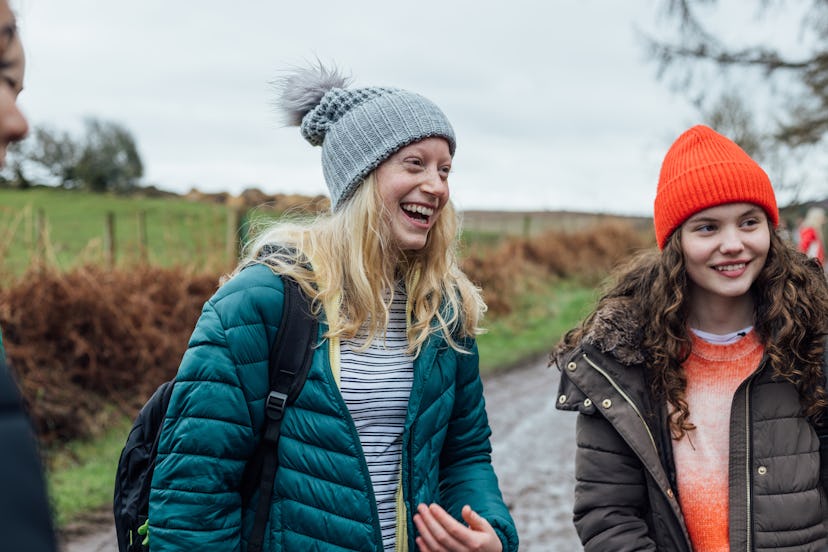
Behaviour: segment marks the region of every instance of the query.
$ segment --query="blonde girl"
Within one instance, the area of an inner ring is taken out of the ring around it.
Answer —
[[[517,550],[518,538],[491,464],[490,432],[483,400],[475,338],[485,306],[477,289],[459,269],[456,256],[457,220],[449,198],[449,176],[456,144],[453,128],[437,105],[419,95],[395,88],[350,88],[337,71],[320,66],[295,71],[282,81],[280,105],[308,142],[322,148],[322,168],[331,196],[331,213],[305,224],[278,224],[263,233],[234,274],[205,306],[181,365],[161,437],[150,502],[150,541],[153,552],[191,549],[246,550],[254,513],[240,504],[239,487],[245,465],[260,439],[267,384],[267,351],[278,329],[283,278],[293,278],[311,299],[321,329],[303,391],[285,413],[265,549],[276,551]]]

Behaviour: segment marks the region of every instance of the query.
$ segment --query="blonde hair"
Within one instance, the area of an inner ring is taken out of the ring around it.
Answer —
[[[306,222],[278,222],[265,230],[247,247],[244,258],[233,274],[251,263],[266,263],[277,273],[292,277],[313,300],[314,312],[319,314],[324,308],[329,326],[325,337],[353,338],[362,327],[368,332],[365,347],[377,336],[384,336],[396,280],[402,280],[408,295],[409,315],[408,333],[409,351],[417,355],[430,334],[441,332],[452,348],[463,351],[457,340],[481,334],[480,323],[486,307],[479,290],[459,268],[457,256],[458,217],[450,201],[445,205],[429,233],[424,248],[414,251],[400,251],[392,241],[388,215],[380,196],[375,174],[371,173],[357,189],[353,196],[334,213],[328,213]]]
[[[825,210],[820,207],[810,207],[808,210],[801,224],[804,227],[812,227],[821,231],[821,227],[825,224],[826,217]]]

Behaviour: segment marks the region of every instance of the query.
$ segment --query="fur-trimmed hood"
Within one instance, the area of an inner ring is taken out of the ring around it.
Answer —
[[[609,301],[596,312],[583,336],[583,342],[595,347],[603,353],[611,356],[623,365],[632,365],[644,362],[645,358],[642,348],[642,328],[645,321],[640,309],[628,298],[617,298]],[[558,349],[553,360],[561,367],[564,359],[572,350]]]

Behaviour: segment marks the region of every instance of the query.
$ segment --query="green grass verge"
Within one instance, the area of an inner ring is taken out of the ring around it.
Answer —
[[[513,366],[528,359],[535,358],[551,351],[563,334],[578,323],[588,312],[596,300],[596,289],[570,281],[548,283],[538,290],[525,293],[519,298],[517,307],[508,315],[499,317],[486,324],[488,332],[478,338],[481,373],[486,374]]]
[[[579,321],[593,304],[595,291],[572,282],[547,283],[538,290],[526,293],[520,299],[517,308],[509,315],[493,320],[488,324],[489,332],[478,339],[482,373],[486,374],[515,365],[522,361],[549,352],[561,335]],[[99,510],[111,501],[117,463],[132,421],[124,418],[114,425],[102,436],[94,440],[73,442],[58,450],[50,452],[49,488],[56,514],[56,523],[60,529],[75,521],[82,520],[85,514]]]
[[[123,417],[101,436],[92,440],[74,441],[61,448],[48,452],[48,462],[50,469],[47,476],[49,492],[55,513],[56,524],[60,529],[76,521],[81,521],[91,512],[99,510],[112,500],[117,463],[133,420]]]

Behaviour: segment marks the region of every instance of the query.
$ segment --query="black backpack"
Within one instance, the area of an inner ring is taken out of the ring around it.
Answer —
[[[245,508],[256,490],[259,490],[259,498],[248,546],[249,552],[261,552],[277,464],[277,447],[284,408],[295,400],[304,385],[313,351],[313,343],[317,330],[317,321],[312,315],[308,299],[294,280],[282,276],[284,284],[284,301],[281,321],[275,342],[270,350],[269,365],[270,392],[266,404],[266,416],[263,437],[256,452],[246,465],[240,491]],[[142,544],[144,537],[137,530],[147,522],[150,489],[160,433],[174,384],[173,380],[162,383],[138,413],[120,457],[116,474],[113,508],[119,552],[145,552],[149,548]]]

